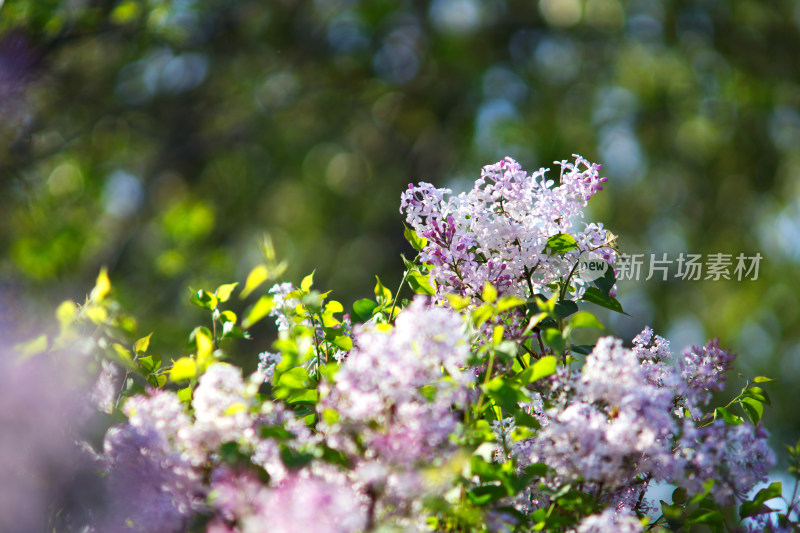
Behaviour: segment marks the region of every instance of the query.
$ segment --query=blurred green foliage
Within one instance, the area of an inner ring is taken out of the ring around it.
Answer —
[[[120,299],[143,320],[141,335],[158,328],[153,344],[172,347],[199,318],[186,287],[210,287],[243,278],[258,261],[260,234],[270,231],[294,281],[316,267],[317,277],[346,306],[371,291],[374,273],[394,286],[403,275],[399,253],[412,251],[403,238],[398,196],[408,182],[422,180],[463,191],[481,167],[509,154],[531,171],[576,152],[603,164],[608,187],[589,204],[596,218],[617,234],[623,252],[763,254],[758,281],[621,281],[618,296],[633,318],[610,320],[614,332],[630,339],[646,322],[680,346],[716,335],[738,352],[744,372],[779,377],[774,387],[780,431],[797,432],[800,413],[792,409],[800,368],[800,6],[795,0],[431,0],[244,0],[0,1],[0,326],[25,331],[30,313],[49,314],[63,298],[75,298],[90,287],[101,265],[107,265]],[[250,343],[240,349],[251,357],[268,346]]]

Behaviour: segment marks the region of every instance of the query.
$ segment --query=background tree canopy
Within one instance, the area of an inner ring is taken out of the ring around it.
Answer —
[[[157,329],[152,344],[170,357],[203,313],[190,305],[188,290],[242,279],[257,260],[260,235],[267,230],[290,265],[287,280],[296,281],[316,267],[317,286],[335,289],[336,298],[347,303],[371,293],[375,273],[394,288],[403,274],[399,253],[412,254],[403,239],[398,197],[409,182],[422,180],[463,191],[478,175],[480,167],[509,154],[531,171],[578,153],[603,164],[608,186],[590,205],[594,216],[617,234],[622,252],[763,254],[758,281],[620,281],[620,299],[633,319],[609,319],[616,334],[630,339],[647,322],[679,348],[715,335],[739,354],[743,372],[781,378],[771,388],[779,440],[794,440],[800,427],[794,384],[800,379],[800,6],[795,0],[433,0],[274,0],[0,1],[0,325],[24,333],[38,326],[25,316],[48,316],[62,299],[88,292],[101,265],[107,265],[120,297],[138,318],[142,335]],[[240,355],[251,358],[269,346],[262,341],[239,344]]]

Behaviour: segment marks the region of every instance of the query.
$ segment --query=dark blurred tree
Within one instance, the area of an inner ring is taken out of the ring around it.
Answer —
[[[785,428],[800,428],[800,414],[792,410],[793,382],[800,378],[800,92],[800,9],[796,1],[522,0],[333,0],[15,1],[0,2],[0,259],[2,312],[6,322],[24,327],[14,313],[45,310],[89,287],[101,264],[107,264],[124,301],[142,320],[143,333],[158,329],[163,347],[172,346],[201,316],[189,308],[186,286],[207,287],[242,278],[257,257],[259,234],[268,230],[291,265],[288,280],[317,268],[317,285],[334,288],[345,303],[369,293],[375,272],[390,286],[400,281],[403,243],[398,196],[408,182],[422,180],[463,190],[483,165],[509,154],[531,170],[577,153],[603,163],[609,186],[591,205],[597,218],[618,234],[624,252],[763,254],[758,281],[645,281],[620,283],[620,297],[636,319],[615,321],[616,333],[629,338],[646,322],[681,345],[715,335],[740,352],[744,371],[782,377],[773,388]],[[250,344],[240,349],[252,355],[267,346]]]

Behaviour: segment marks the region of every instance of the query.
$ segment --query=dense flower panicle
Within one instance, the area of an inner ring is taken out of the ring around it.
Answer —
[[[362,480],[364,491],[380,487],[381,501],[376,509],[395,517],[420,517],[419,496],[431,490],[420,467],[445,460],[458,449],[449,441],[459,430],[459,418],[452,408],[465,405],[468,384],[474,382],[474,374],[465,370],[469,350],[464,323],[459,315],[448,309],[431,307],[422,299],[417,299],[398,315],[394,329],[389,330],[363,327],[355,331],[355,346],[338,370],[335,383],[323,404],[323,408],[332,408],[339,413],[338,423],[322,428],[330,446],[369,461],[358,471],[368,479]],[[351,439],[356,434],[364,448],[360,453]]]
[[[131,531],[153,533],[177,533],[185,530],[191,515],[202,507],[204,489],[199,474],[190,463],[177,452],[165,448],[163,439],[155,429],[141,426],[126,425],[108,430],[104,444],[104,458],[108,474],[106,484],[108,502],[107,515],[98,530],[112,532]]]
[[[653,330],[648,326],[638,335],[633,340],[633,351],[640,360],[642,369],[646,376],[648,383],[657,387],[672,390],[677,394],[681,391],[677,388],[681,380],[672,364],[672,358],[669,341],[658,335],[654,334]]]
[[[705,482],[710,479],[715,480],[711,490],[712,497],[719,503],[726,505],[734,503],[734,497],[744,497],[757,483],[767,480],[768,470],[775,465],[775,457],[767,442],[767,432],[762,428],[743,424],[732,427],[721,420],[717,420],[711,425],[699,429],[689,422],[685,421],[679,449],[676,454],[685,464],[685,474],[675,479],[691,493],[700,493]]]
[[[582,520],[574,533],[640,533],[643,529],[641,521],[634,515],[628,512],[620,511],[611,508],[607,508],[602,513],[590,516]]]
[[[123,407],[123,412],[128,418],[128,424],[140,433],[150,435],[149,441],[151,449],[156,449],[166,452],[179,448],[183,444],[184,434],[187,428],[191,426],[191,421],[178,397],[172,392],[157,390],[151,390],[148,396],[141,395],[133,396],[126,401]]]
[[[345,421],[360,423],[376,421],[384,425],[393,422],[403,404],[414,402],[423,404],[428,402],[419,389],[429,384],[440,388],[435,400],[448,406],[461,393],[464,385],[474,378],[463,370],[468,356],[469,346],[465,339],[464,324],[457,314],[442,308],[430,308],[421,300],[417,300],[398,316],[394,329],[389,332],[364,328],[356,333],[356,347],[342,365],[336,377],[336,383],[326,403],[336,408]],[[440,381],[443,367],[453,380],[450,384]]]
[[[427,182],[411,187],[402,195],[400,211],[406,213],[406,221],[420,236],[429,240],[421,255],[422,261],[433,265],[432,274],[442,292],[456,292],[468,295],[478,295],[486,282],[490,282],[502,292],[528,297],[531,284],[535,292],[548,292],[547,285],[569,274],[581,250],[595,250],[613,265],[616,256],[601,225],[588,223],[582,231],[573,230],[574,223],[583,216],[583,209],[591,196],[602,188],[598,165],[592,164],[577,155],[574,163],[563,161],[558,163],[561,167],[560,185],[553,187],[553,181],[546,179],[546,168],[529,175],[511,158],[484,167],[471,192],[445,198],[450,189],[437,189]],[[549,238],[560,233],[572,234],[580,248],[561,255],[547,255],[546,246]],[[577,292],[582,290],[581,280],[576,280]]]
[[[234,468],[227,465],[222,465],[213,470],[210,477],[210,487],[209,500],[211,509],[219,516],[227,522],[235,522],[244,517],[254,514],[257,510],[257,497],[264,486],[263,484],[252,471]]]
[[[245,397],[245,385],[240,369],[225,363],[213,363],[198,380],[198,385],[193,394],[192,404],[196,420],[193,429],[195,444],[203,446],[206,450],[213,450],[222,443],[239,441],[252,426],[252,420],[249,413],[249,399]]]
[[[669,478],[676,471],[676,463],[672,454],[670,438],[676,427],[670,414],[673,394],[649,383],[635,352],[622,347],[621,341],[609,337],[600,339],[592,353],[587,357],[572,400],[564,408],[553,408],[548,412],[549,424],[537,435],[531,449],[534,462],[545,462],[553,468],[557,476],[566,481],[579,479],[600,484],[610,491],[618,490],[636,483],[637,477]]]
[[[151,391],[149,396],[133,396],[125,404],[123,410],[128,417],[128,423],[122,426],[111,428],[105,436],[103,457],[108,473],[106,480],[109,514],[101,530],[122,531],[130,524],[133,531],[176,532],[184,530],[193,512],[202,507],[204,491],[199,472],[183,449],[185,433],[191,422],[176,395],[166,391]]]
[[[698,403],[705,403],[710,399],[712,390],[723,390],[725,385],[725,377],[724,373],[732,368],[735,355],[720,348],[718,339],[713,339],[702,347],[694,346],[683,351],[680,363],[681,375],[687,386],[687,393],[691,401]]]
[[[258,505],[259,509],[256,514],[244,520],[243,533],[261,533],[266,530],[276,533],[350,533],[364,530],[367,523],[366,506],[357,493],[345,483],[313,477],[293,476],[274,489],[260,492]]]

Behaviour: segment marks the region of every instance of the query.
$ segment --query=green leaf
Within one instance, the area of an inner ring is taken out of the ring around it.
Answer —
[[[565,343],[561,332],[556,328],[547,328],[541,332],[542,338],[546,345],[550,346],[555,352],[560,353],[565,349]]]
[[[212,311],[216,308],[218,304],[218,300],[216,296],[202,289],[199,290],[192,293],[191,302],[198,306]]]
[[[606,271],[603,276],[593,281],[593,283],[600,291],[605,298],[611,298],[610,292],[616,282],[615,275],[613,269],[609,267]]]
[[[490,282],[485,282],[482,293],[482,300],[488,303],[492,303],[498,298],[498,293],[496,289]]]
[[[603,330],[604,326],[595,315],[587,311],[580,311],[574,315],[570,321],[570,323],[573,329],[581,327],[593,328]]]
[[[745,423],[740,416],[735,415],[727,409],[723,407],[719,407],[715,409],[714,416],[715,420],[716,419],[722,418],[727,424],[732,425],[739,425]]]
[[[606,297],[597,287],[588,287],[586,290],[581,300],[586,301],[617,312],[623,314],[630,316],[623,309],[620,303],[614,297]]]
[[[184,388],[178,389],[177,394],[179,400],[184,403],[190,403],[192,399],[193,392],[193,388],[190,386]]]
[[[309,379],[306,369],[300,366],[291,369],[281,375],[277,383],[278,386],[285,387],[291,389],[306,389]]]
[[[108,295],[111,289],[111,285],[107,269],[104,265],[101,269],[96,280],[96,283],[90,295],[90,299],[95,302],[102,302]]]
[[[741,406],[754,425],[758,424],[762,417],[764,408],[761,402],[752,398],[744,397],[739,402]]]
[[[151,332],[150,334],[137,340],[134,344],[134,350],[136,354],[140,354],[144,353],[148,350],[150,339],[154,333]]]
[[[381,303],[389,302],[392,297],[391,291],[384,286],[380,280],[378,276],[376,276],[376,284],[374,290],[375,295],[378,302]]]
[[[754,382],[757,383],[761,383],[773,381],[775,379],[762,376],[758,376],[754,378]]]
[[[423,294],[431,296],[435,295],[435,290],[432,285],[430,276],[417,271],[411,271],[407,277],[410,286],[416,294]]]
[[[345,351],[348,351],[352,349],[353,345],[352,339],[348,336],[342,335],[343,336],[338,336],[334,338],[333,342],[336,346]]]
[[[782,496],[782,482],[776,481],[767,487],[759,491],[754,498],[750,501],[743,502],[739,509],[739,516],[743,518],[774,511],[765,505],[766,502],[774,498],[778,498]]]
[[[711,510],[700,508],[691,513],[688,517],[687,523],[694,524],[721,524],[724,520],[722,515],[719,510]]]
[[[489,397],[497,403],[501,408],[510,413],[512,413],[518,410],[518,402],[525,401],[525,396],[515,387],[509,382],[498,376],[489,381],[484,388]]]
[[[751,386],[743,390],[742,393],[743,396],[751,398],[759,402],[764,404],[771,405],[771,401],[768,395],[764,389],[755,386]]]
[[[677,530],[686,522],[686,516],[684,511],[678,506],[669,504],[662,500],[661,505],[662,514],[672,529]]]
[[[587,355],[591,353],[595,347],[594,345],[570,345],[570,351],[583,355]]]
[[[503,485],[497,484],[486,484],[472,488],[468,493],[469,500],[473,503],[480,506],[488,504],[499,500],[509,495],[508,490]]]
[[[262,295],[256,303],[245,313],[245,317],[242,322],[242,328],[247,329],[267,315],[272,310],[273,304],[273,299],[272,295]]]
[[[264,283],[269,277],[269,271],[267,265],[261,264],[253,268],[248,275],[243,289],[240,294],[240,299],[245,299],[256,289]]]
[[[529,414],[523,411],[519,411],[514,417],[515,424],[518,426],[527,427],[535,429],[539,429],[541,426],[539,422],[536,418]]]
[[[560,233],[549,238],[547,242],[547,249],[549,250],[549,254],[558,254],[567,252],[577,248],[577,244],[575,240],[571,235],[564,233]]]
[[[404,226],[404,236],[416,251],[422,251],[427,243],[427,239],[418,235],[414,230],[407,226]]]
[[[356,301],[352,307],[353,312],[360,322],[365,322],[369,320],[372,316],[374,311],[377,307],[377,304],[373,301],[367,298]]]
[[[557,360],[555,356],[545,356],[534,363],[531,367],[533,371],[529,380],[528,383],[532,383],[541,378],[554,374],[556,371]]]
[[[578,311],[578,306],[574,301],[568,300],[559,300],[555,305],[554,310],[555,314],[560,318],[565,318],[569,316]]]
[[[517,307],[526,304],[526,301],[521,299],[514,296],[504,296],[498,300],[496,305],[498,313],[505,311],[514,307]]]
[[[313,278],[315,271],[314,271],[303,279],[300,286],[300,290],[304,292],[309,292],[313,283]]]
[[[149,356],[145,356],[138,359],[139,366],[147,373],[152,373],[156,372],[159,368],[161,363],[161,357],[157,355],[151,355]]]
[[[173,365],[170,371],[170,380],[174,382],[195,378],[197,374],[197,366],[195,361],[188,357],[182,357],[173,363]]]
[[[219,286],[215,291],[215,295],[219,301],[219,302],[223,303],[227,301],[230,297],[234,289],[238,286],[238,282],[233,283],[225,284]]]
[[[37,355],[47,350],[48,346],[48,338],[46,334],[43,334],[29,341],[17,344],[14,346],[14,350],[20,353],[21,359],[26,359]]]

